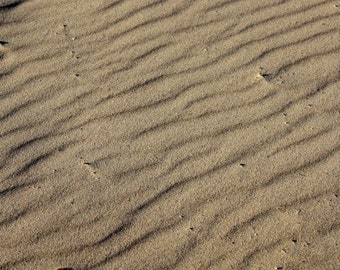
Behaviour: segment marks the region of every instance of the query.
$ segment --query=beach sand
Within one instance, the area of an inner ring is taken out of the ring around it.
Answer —
[[[340,269],[340,206],[339,202],[340,172],[340,76],[339,1],[315,0],[97,0],[93,1],[77,0],[0,0],[0,270],[53,269],[237,269]]]

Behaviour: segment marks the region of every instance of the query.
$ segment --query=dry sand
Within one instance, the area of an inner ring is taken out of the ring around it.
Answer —
[[[114,269],[340,269],[340,206],[339,202],[340,170],[340,82],[339,1],[314,0],[66,0],[0,0],[0,269]]]

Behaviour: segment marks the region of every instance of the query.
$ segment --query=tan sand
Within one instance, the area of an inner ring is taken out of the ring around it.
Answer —
[[[340,269],[340,206],[339,202],[340,170],[340,76],[339,1],[324,0],[81,0],[0,0],[0,269],[165,269]]]

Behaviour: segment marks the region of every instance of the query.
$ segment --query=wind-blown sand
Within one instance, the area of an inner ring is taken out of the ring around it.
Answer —
[[[340,76],[339,1],[313,0],[90,0],[0,0],[0,269],[180,269],[340,269],[340,206],[339,202],[340,170]]]

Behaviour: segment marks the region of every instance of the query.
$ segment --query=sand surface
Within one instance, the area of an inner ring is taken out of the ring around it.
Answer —
[[[0,0],[0,270],[43,269],[210,269],[340,269],[340,206],[339,202],[340,170],[340,1],[327,0],[39,0]]]

